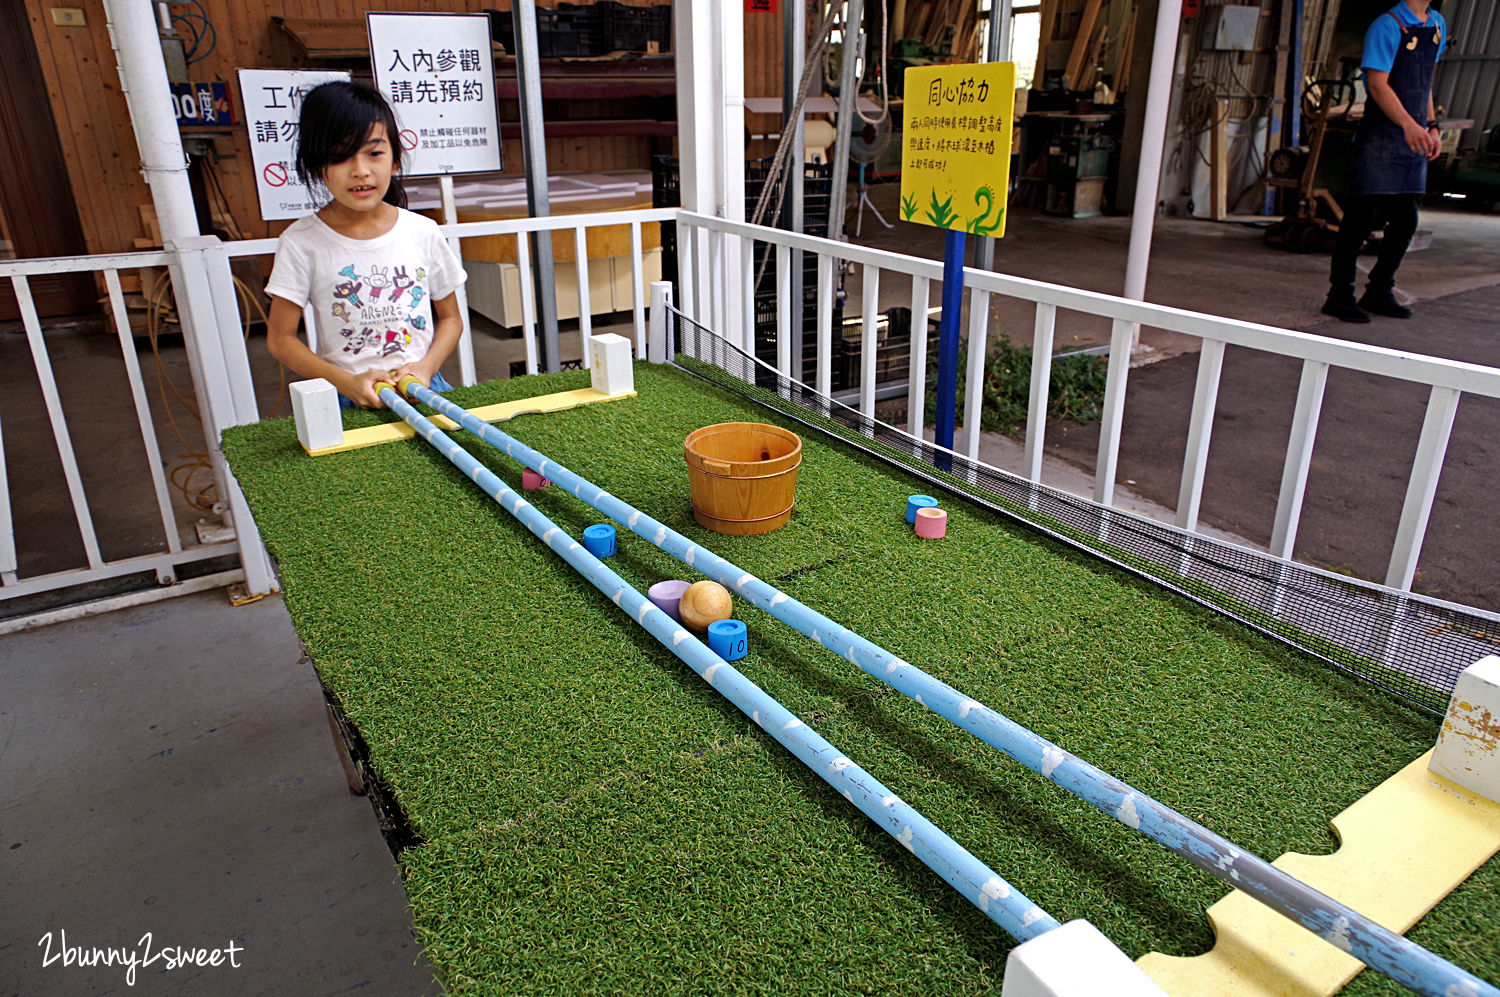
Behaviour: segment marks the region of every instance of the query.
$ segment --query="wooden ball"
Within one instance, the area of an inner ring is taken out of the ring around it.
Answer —
[[[697,582],[687,588],[680,599],[679,612],[683,623],[690,629],[703,634],[714,621],[729,619],[732,615],[732,599],[727,589],[719,583],[705,580]]]

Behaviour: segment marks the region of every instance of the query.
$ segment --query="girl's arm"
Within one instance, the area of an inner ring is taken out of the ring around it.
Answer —
[[[313,353],[296,334],[303,309],[286,299],[273,295],[267,325],[267,346],[272,355],[282,364],[296,373],[308,378],[324,378],[334,385],[339,392],[363,407],[379,409],[385,407],[376,394],[373,385],[378,381],[394,381],[390,373],[378,369],[357,374],[343,370]]]
[[[435,320],[433,340],[428,353],[418,361],[405,365],[394,374],[396,378],[409,373],[418,379],[424,385],[430,385],[432,377],[451,354],[461,338],[463,325],[456,291],[432,302],[433,315]]]

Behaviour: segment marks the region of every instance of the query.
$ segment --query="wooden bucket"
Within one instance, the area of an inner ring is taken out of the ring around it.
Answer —
[[[783,526],[790,518],[802,448],[799,436],[787,430],[767,424],[735,422],[712,425],[694,431],[685,439],[685,457],[689,471],[691,501],[697,522],[706,529],[729,535],[751,535],[769,532]]]

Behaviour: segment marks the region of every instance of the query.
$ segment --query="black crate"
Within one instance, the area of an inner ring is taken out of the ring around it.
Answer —
[[[601,0],[593,6],[600,16],[602,37],[608,51],[649,52],[654,48],[657,52],[670,51],[671,5],[658,5],[647,7],[630,6],[611,0]]]
[[[580,6],[562,4],[555,10],[536,8],[538,44],[538,55],[543,58],[582,57],[602,55],[608,52],[602,19],[592,6]],[[513,20],[510,12],[491,9],[486,11],[490,18],[492,38],[503,46],[506,52],[512,55],[516,55]]]
[[[757,358],[775,367],[776,358],[777,310],[778,306],[776,264],[773,247],[760,243],[755,250],[752,275],[759,278],[755,291],[755,338]],[[832,164],[807,164],[804,179],[804,233],[821,236],[826,234],[833,175]],[[817,267],[804,259],[802,286],[804,345],[804,370],[807,378],[816,372]],[[680,205],[679,160],[674,156],[653,157],[653,207],[672,207]],[[834,287],[833,343],[833,390],[848,388],[853,364],[847,349],[840,346],[842,311],[841,276]],[[746,162],[746,216],[752,212],[767,179],[774,156]],[[661,224],[662,267],[663,280],[678,281],[677,248],[675,223]]]

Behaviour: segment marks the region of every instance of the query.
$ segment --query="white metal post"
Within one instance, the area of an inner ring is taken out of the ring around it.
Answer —
[[[191,236],[171,241],[179,261],[171,269],[176,300],[198,400],[207,449],[220,499],[217,507],[226,523],[234,528],[249,592],[254,596],[276,590],[274,575],[243,494],[223,457],[219,435],[228,427],[256,421],[258,417],[243,339],[240,335],[227,255],[215,236]]]
[[[878,342],[877,327],[879,315],[878,305],[880,269],[868,265],[863,268],[862,281],[861,366],[861,378],[859,398],[860,413],[867,419],[874,420],[875,413]],[[869,430],[868,435],[873,435],[873,430]]]
[[[470,317],[467,303],[466,284],[461,284],[457,290],[462,329],[457,349],[460,366],[460,385],[471,386],[477,382]],[[457,212],[453,178],[451,174],[445,174],[440,177],[440,192],[445,225],[457,224],[459,220]],[[459,237],[451,237],[446,240],[456,257],[462,258],[461,243]]]
[[[1138,172],[1124,291],[1124,297],[1144,300],[1149,259],[1164,151],[1168,110],[1182,5],[1171,0],[1161,0],[1158,9],[1146,103],[1144,129],[1140,144]]]
[[[635,221],[630,224],[631,244],[631,309],[633,314],[635,358],[644,358],[646,353],[646,330],[644,296],[646,292],[644,284],[644,267],[642,229],[640,221]]]
[[[1105,506],[1112,505],[1130,357],[1130,350],[1136,324],[1119,318],[1113,320],[1105,397],[1101,417],[1101,427],[1094,485],[1094,501]]]
[[[1431,390],[1405,499],[1397,535],[1385,582],[1387,586],[1407,591],[1411,588],[1461,394],[1456,390],[1435,386]]]
[[[666,363],[670,358],[669,344],[671,331],[671,317],[669,312],[673,299],[673,284],[668,281],[656,281],[651,284],[648,339],[648,360],[653,363]]]
[[[925,405],[925,386],[927,353],[929,282],[926,278],[913,276],[911,287],[910,347],[911,351],[908,384],[908,433],[914,437],[922,439]]]
[[[970,304],[963,429],[965,455],[971,460],[977,460],[981,431],[989,310],[989,292],[973,289],[970,293]]]
[[[159,29],[150,4],[135,0],[104,0],[108,29],[116,54],[122,92],[125,96],[141,158],[141,170],[150,190],[164,244],[175,238],[199,235],[199,228],[188,178],[187,162],[169,97],[170,86],[162,53]]]
[[[1177,524],[1181,529],[1196,531],[1211,434],[1226,345],[1222,341],[1205,340],[1202,344],[1177,510]]]
[[[1024,454],[1024,476],[1035,484],[1040,482],[1043,463],[1046,421],[1050,392],[1050,377],[1055,330],[1056,306],[1039,303],[1036,308],[1030,390]]]
[[[732,0],[709,0],[673,5],[676,58],[681,205],[686,209],[735,221],[744,221],[744,113],[743,8]],[[736,283],[723,288],[726,299],[721,327],[714,330],[728,341],[753,352],[753,329],[744,329],[741,297],[749,291]],[[695,316],[712,321],[711,266],[694,266],[693,286],[684,290],[684,300],[697,310]],[[740,274],[738,244],[726,247],[725,273]],[[679,258],[690,254],[689,239],[679,230]]]
[[[1310,361],[1304,361],[1285,460],[1269,552],[1275,557],[1291,559],[1296,537],[1329,368],[1327,364]]]

